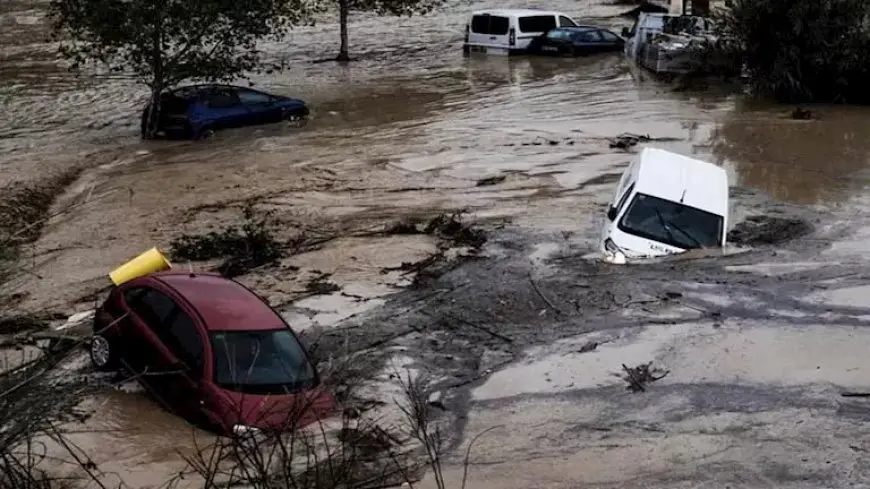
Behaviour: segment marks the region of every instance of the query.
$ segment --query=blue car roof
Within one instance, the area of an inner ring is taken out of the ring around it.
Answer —
[[[216,88],[227,88],[234,89],[249,90],[261,93],[270,94],[268,92],[251,87],[247,87],[235,85],[216,83],[204,83],[200,84],[186,85],[174,88],[166,92],[172,94],[184,91],[193,91],[200,92]]]

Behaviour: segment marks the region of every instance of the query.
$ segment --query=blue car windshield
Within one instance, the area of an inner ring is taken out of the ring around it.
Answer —
[[[723,217],[700,209],[641,193],[637,193],[617,225],[624,232],[683,249],[721,247],[724,221]]]
[[[302,346],[289,329],[261,331],[219,331],[211,333],[211,342],[214,354],[214,382],[225,389],[254,394],[281,394],[312,387],[316,384],[316,374],[313,366],[309,361]]]

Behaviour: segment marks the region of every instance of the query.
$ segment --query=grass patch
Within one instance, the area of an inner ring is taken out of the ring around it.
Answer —
[[[241,226],[229,226],[220,231],[213,231],[203,235],[184,235],[170,242],[172,260],[178,261],[204,261],[218,259],[224,260],[218,268],[218,272],[225,276],[230,277],[241,275],[255,268],[276,263],[284,254],[288,244],[276,238],[278,223],[273,211],[258,210],[252,203],[247,203],[243,210],[243,220]]]

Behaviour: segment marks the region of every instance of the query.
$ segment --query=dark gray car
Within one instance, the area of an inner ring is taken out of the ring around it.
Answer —
[[[608,52],[623,52],[625,40],[609,30],[593,26],[578,26],[576,27],[562,27],[549,30],[531,42],[528,48],[529,53],[547,55],[571,55],[576,56]]]

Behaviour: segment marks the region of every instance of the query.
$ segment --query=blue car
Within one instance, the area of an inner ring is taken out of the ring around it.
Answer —
[[[197,139],[211,134],[215,131],[223,129],[289,121],[297,123],[305,123],[310,110],[302,100],[271,94],[247,88],[228,85],[208,84],[187,86],[174,89],[161,95],[159,116],[155,135],[171,138]],[[147,118],[150,108],[149,103],[143,111],[141,122],[141,131],[143,138],[147,135]]]
[[[532,40],[527,50],[532,54],[553,55],[568,55],[577,56],[608,52],[623,52],[625,41],[621,37],[606,29],[593,26],[557,27],[548,31]]]

